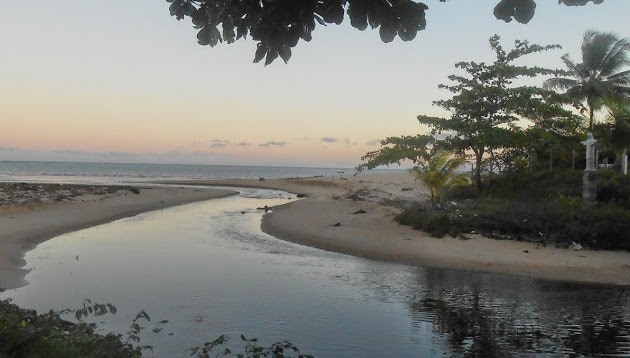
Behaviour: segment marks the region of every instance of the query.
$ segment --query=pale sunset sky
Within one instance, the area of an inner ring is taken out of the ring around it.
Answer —
[[[491,11],[498,0],[450,0],[446,3],[428,0],[427,27],[412,42],[381,43],[377,30],[357,31],[346,20],[342,26],[318,26],[310,43],[300,42],[287,65],[279,59],[267,67],[252,63],[256,44],[250,40],[213,47],[198,46],[190,20],[178,21],[170,15],[165,0],[15,0],[3,2],[0,20],[0,160],[210,164],[353,167],[367,151],[379,148],[378,140],[387,136],[410,135],[425,131],[416,121],[417,114],[446,115],[430,103],[449,95],[436,87],[455,71],[453,64],[461,60],[492,61],[487,39],[496,33],[508,49],[516,38],[540,44],[560,43],[564,49],[530,57],[525,63],[561,68],[560,57],[567,52],[579,63],[579,47],[584,31],[589,28],[630,37],[629,0],[607,0],[602,4],[568,8],[553,0],[539,0],[536,15],[528,25],[496,21]]]

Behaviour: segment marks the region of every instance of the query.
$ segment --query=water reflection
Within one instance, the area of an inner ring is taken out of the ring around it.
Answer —
[[[450,349],[459,355],[469,357],[548,356],[630,356],[630,319],[628,310],[630,297],[626,288],[604,286],[555,283],[515,277],[491,275],[481,275],[464,284],[461,279],[468,274],[444,272],[432,275],[423,275],[422,281],[426,283],[422,298],[410,302],[410,310],[416,321],[432,323],[434,332],[447,336]]]
[[[131,318],[142,308],[158,320],[169,319],[162,334],[143,336],[143,343],[155,345],[156,356],[183,356],[186,349],[225,333],[260,338],[260,342],[270,344],[281,339],[289,339],[304,352],[320,357],[537,356],[630,355],[630,288],[557,283],[519,277],[407,266],[367,260],[323,251],[278,240],[260,232],[261,211],[257,207],[287,203],[287,193],[259,190],[244,190],[241,196],[172,208],[61,236],[39,246],[27,254],[30,286],[2,293],[1,297],[12,297],[17,304],[43,311],[76,307],[87,297],[119,307],[116,317],[102,317],[106,331],[126,333]]]

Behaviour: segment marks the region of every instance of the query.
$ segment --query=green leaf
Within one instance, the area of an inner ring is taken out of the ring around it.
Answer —
[[[278,53],[283,61],[286,63],[288,62],[291,57],[291,48],[287,46],[282,46],[278,48]]]
[[[519,23],[525,24],[529,22],[534,16],[536,7],[536,3],[532,0],[524,0],[517,6],[515,10],[514,17]]]
[[[216,27],[208,25],[202,28],[197,35],[199,45],[209,45],[213,47],[218,44],[219,41],[222,41],[220,32]]]
[[[278,50],[276,49],[269,49],[269,52],[268,50],[266,58],[265,62],[265,66],[266,66],[272,63],[278,56]]]
[[[235,41],[235,36],[234,27],[231,21],[232,20],[228,21],[225,21],[222,26],[223,28],[223,37],[228,44],[234,43]]]
[[[256,52],[255,53],[254,61],[252,62],[256,63],[260,62],[265,56],[267,52],[268,49],[267,46],[262,43],[258,43]]]
[[[397,32],[395,28],[387,26],[384,24],[382,24],[379,29],[379,34],[383,42],[386,43],[392,42],[395,37]]]
[[[189,2],[185,2],[182,7],[182,12],[185,16],[189,16],[189,17],[193,15],[197,9]]]
[[[493,12],[496,18],[510,23],[513,17],[517,22],[525,24],[529,22],[535,14],[536,4],[534,0],[503,0],[498,4],[496,5]]]

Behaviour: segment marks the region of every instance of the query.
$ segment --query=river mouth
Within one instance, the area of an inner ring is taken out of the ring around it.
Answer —
[[[275,239],[260,230],[262,207],[280,205],[295,199],[293,194],[273,190],[239,189],[239,196],[200,202],[148,213],[60,236],[41,244],[26,255],[29,285],[2,293],[3,298],[12,298],[16,304],[42,311],[81,307],[85,299],[116,305],[118,313],[88,318],[98,323],[104,333],[111,331],[125,335],[133,318],[142,309],[153,318],[141,335],[143,345],[153,345],[155,356],[185,356],[187,349],[224,334],[259,338],[263,345],[288,338],[305,353],[323,357],[390,356],[398,357],[477,354],[489,356],[630,355],[630,288],[596,285],[572,284],[501,275],[408,266],[374,261],[328,252]],[[156,334],[152,331],[160,320],[168,320]]]

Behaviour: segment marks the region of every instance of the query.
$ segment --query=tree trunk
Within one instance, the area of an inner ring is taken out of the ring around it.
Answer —
[[[592,103],[588,103],[589,109],[589,131],[592,131],[593,124],[594,110],[594,106]]]
[[[479,190],[481,187],[481,164],[482,160],[483,152],[476,152],[475,154],[476,158],[475,179],[475,185]]]

